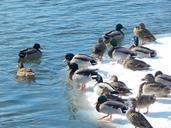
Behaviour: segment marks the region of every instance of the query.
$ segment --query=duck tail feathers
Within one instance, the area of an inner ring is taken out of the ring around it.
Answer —
[[[24,58],[26,55],[27,54],[23,51],[20,51],[18,55],[20,58]]]

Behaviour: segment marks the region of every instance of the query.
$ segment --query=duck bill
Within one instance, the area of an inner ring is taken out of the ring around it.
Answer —
[[[145,81],[146,79],[147,78],[142,78],[141,81]]]
[[[121,29],[126,30],[128,30],[124,27]]]

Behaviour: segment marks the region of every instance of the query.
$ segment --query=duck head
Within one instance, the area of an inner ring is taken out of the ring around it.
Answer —
[[[98,75],[94,75],[93,74],[92,79],[94,79],[98,82],[96,83],[99,83],[103,82],[103,79],[101,75],[97,74]]]
[[[96,110],[99,112],[100,111],[99,108],[101,104],[107,101],[107,97],[102,95],[98,97],[96,105]]]
[[[141,29],[145,29],[145,24],[144,23],[140,23],[139,26]]]
[[[97,43],[102,44],[100,43],[104,43],[104,41],[102,37],[100,37],[97,41]]]
[[[142,81],[153,82],[154,82],[154,76],[152,74],[148,74],[143,78],[141,79]]]
[[[41,48],[39,43],[35,43],[33,47],[34,48],[38,50]]]
[[[65,56],[65,60],[69,62],[71,61],[74,56],[75,55],[71,53],[67,53]]]
[[[115,30],[120,31],[122,30],[120,29],[125,29],[122,24],[117,24],[115,28]]]
[[[107,101],[107,97],[105,96],[99,96],[97,102],[101,104]]]
[[[78,64],[74,63],[69,63],[69,69],[72,69],[70,70],[75,71],[79,69],[78,66]]]
[[[160,71],[158,71],[155,73],[155,77],[159,75],[160,75],[164,74]]]
[[[118,81],[118,77],[116,75],[112,75],[111,78],[112,83],[113,82],[117,82]]]

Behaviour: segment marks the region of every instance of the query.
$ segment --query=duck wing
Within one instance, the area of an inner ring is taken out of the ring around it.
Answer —
[[[118,31],[114,30],[116,31],[112,31],[104,35],[107,36],[109,38],[115,39],[118,40],[122,40],[124,36],[124,33],[122,31]]]
[[[78,54],[74,56],[74,59],[83,60],[84,61],[88,61],[93,60],[93,57],[89,56],[85,54]]]
[[[138,47],[135,47],[131,50],[144,53],[146,54],[153,53],[156,51],[150,49],[146,47],[140,46],[136,46]]]
[[[164,85],[160,83],[156,82],[148,82],[146,83],[149,88],[149,90],[158,91],[163,88],[167,88],[167,86]],[[168,87],[168,88],[169,88],[170,87]]]
[[[141,29],[140,35],[139,33],[140,38],[145,38],[151,40],[151,41],[155,41],[156,39],[151,32],[147,29]]]
[[[161,74],[163,75],[156,76],[164,80],[171,82],[171,76],[165,74]]]
[[[125,113],[127,109],[126,105],[124,103],[117,101],[107,101],[102,104],[100,106],[101,111],[105,113],[112,114],[116,113],[116,111],[120,111],[121,109],[122,113]]]
[[[99,73],[95,72],[99,69],[80,69],[76,71],[75,74],[83,75],[87,76],[92,75],[97,75]]]
[[[133,59],[132,62],[132,64],[136,65],[134,66],[138,68],[139,66],[140,68],[143,67],[141,68],[146,67],[150,67],[150,65],[149,65],[143,61],[137,59]]]
[[[131,115],[129,117],[130,121],[137,127],[144,128],[153,128],[149,122],[147,120],[142,114],[138,112],[133,112],[135,113],[131,113]]]

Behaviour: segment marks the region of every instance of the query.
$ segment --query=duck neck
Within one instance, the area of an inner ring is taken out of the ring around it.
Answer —
[[[74,70],[71,70],[69,74],[69,79],[72,80],[74,80],[72,78],[75,72]]]
[[[129,49],[131,49],[135,47],[136,47],[134,43],[133,45],[131,45]]]
[[[96,109],[99,113],[100,109],[99,106],[100,108],[100,103],[97,103],[96,105]]]
[[[138,96],[141,96],[143,92],[143,87],[145,83],[142,83],[139,88],[139,91]]]
[[[97,76],[96,80],[98,84],[99,83],[102,83],[103,81],[103,80],[102,76],[98,75]]]
[[[112,54],[113,52],[116,48],[117,47],[111,47],[108,52],[109,57],[112,58],[114,56]]]

